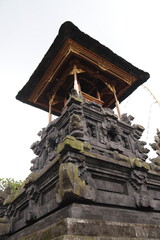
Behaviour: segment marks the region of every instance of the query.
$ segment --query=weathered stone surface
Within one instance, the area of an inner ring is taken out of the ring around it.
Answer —
[[[68,235],[68,237],[73,236],[89,236],[118,237],[125,238],[129,237],[139,239],[159,239],[160,237],[159,227],[160,223],[160,218],[159,213],[146,212],[144,211],[139,214],[139,211],[133,210],[123,209],[119,209],[108,207],[97,206],[81,204],[72,204],[53,213],[48,216],[40,220],[18,232],[9,237],[10,240],[33,239],[43,239],[44,235],[47,235],[49,240],[54,238],[57,236]]]
[[[18,233],[16,237],[10,237],[9,240],[17,240],[15,239],[24,240],[43,240],[64,239],[88,239],[93,239],[99,237],[98,239],[140,239],[160,239],[160,228],[154,225],[136,224],[126,223],[112,222],[108,222],[97,220],[90,220],[80,219],[68,218],[61,221],[55,223],[41,230],[33,232],[34,233],[24,236],[26,237],[21,237]]]
[[[10,227],[9,220],[5,217],[1,218],[0,219],[0,240],[2,235],[3,236],[8,235],[8,234],[10,231]],[[4,239],[6,238],[1,238]]]
[[[64,109],[60,118],[58,118],[52,122],[38,134],[40,136],[40,140],[32,144],[31,148],[37,156],[31,161],[33,165],[30,170],[34,172],[41,170],[61,152],[65,148],[67,151],[67,146],[78,151],[83,151],[84,147],[93,153],[98,153],[102,155],[106,155],[114,158],[116,153],[117,153],[125,157],[141,159],[141,161],[145,161],[149,150],[145,147],[146,143],[140,140],[144,129],[141,125],[131,125],[131,120],[134,118],[123,114],[122,121],[119,121],[113,111],[109,109],[103,109],[100,104],[90,101],[86,101],[83,97],[75,98],[75,96],[71,95]]]
[[[74,198],[80,197],[86,199],[95,200],[96,196],[96,194],[95,189],[91,186],[90,186],[88,181],[86,185],[86,182],[79,177],[79,173],[78,166],[72,163],[64,163],[60,165],[59,172],[59,181],[57,185],[57,191],[56,196],[57,202],[61,202],[63,199],[72,200],[72,202]]]
[[[51,240],[55,239],[76,240],[107,240],[160,239],[160,168],[159,159],[153,160],[151,165],[146,162],[148,151],[146,143],[140,139],[144,130],[142,126],[132,124],[133,116],[125,114],[118,118],[114,111],[106,107],[114,107],[115,99],[122,100],[147,79],[150,75],[136,68],[79,30],[70,22],[63,24],[55,41],[35,72],[27,83],[17,96],[18,99],[46,110],[50,113],[56,113],[59,117],[50,123],[38,133],[39,139],[30,146],[36,156],[31,161],[31,173],[25,181],[22,189],[15,194],[4,197],[4,192],[0,194],[0,240]],[[159,155],[159,131],[153,147]]]
[[[51,239],[64,236],[68,234],[69,237],[76,236],[81,236],[79,232],[62,233],[59,235],[52,236],[48,227],[55,224],[60,220],[71,218],[72,219],[83,219],[88,222],[88,231],[83,235],[84,239],[87,237],[92,237],[89,232],[91,220],[103,222],[102,226],[105,227],[106,221],[113,224],[118,222],[121,225],[115,225],[116,230],[110,225],[105,229],[114,229],[113,233],[108,230],[108,234],[102,232],[100,236],[104,238],[116,239],[131,238],[145,239],[147,235],[140,234],[136,232],[136,228],[137,224],[160,225],[160,179],[159,166],[154,163],[150,164],[145,161],[148,151],[145,147],[145,142],[139,141],[144,129],[139,125],[131,125],[132,117],[124,116],[120,122],[113,111],[109,109],[102,109],[101,105],[94,102],[87,102],[82,98],[78,98],[72,95],[66,104],[61,117],[52,122],[44,129],[39,133],[40,140],[34,143],[31,147],[37,156],[32,162],[32,173],[26,180],[24,184],[24,188],[13,196],[8,197],[5,201],[3,215],[7,216],[9,220],[8,225],[10,228],[9,232],[11,240],[24,239],[43,239],[44,237]],[[59,219],[56,214],[61,208],[75,202],[78,204],[70,207],[61,212],[62,216]],[[145,230],[148,235],[148,239],[152,237],[145,225]],[[115,235],[119,232],[124,231],[123,235]],[[101,233],[95,232],[94,238]],[[78,227],[73,224],[74,228],[78,228],[80,226],[78,222]],[[98,230],[96,224],[94,230]],[[140,227],[138,231],[142,231],[142,227]],[[81,224],[83,230],[86,228]],[[67,225],[67,232],[70,225]],[[126,231],[130,228],[130,232]]]
[[[157,133],[154,139],[155,141],[154,143],[150,144],[153,150],[155,150],[158,156],[155,158],[151,159],[151,160],[153,164],[152,166],[153,170],[155,170],[160,171],[160,130],[158,129],[157,128]],[[156,168],[155,166],[156,164]]]

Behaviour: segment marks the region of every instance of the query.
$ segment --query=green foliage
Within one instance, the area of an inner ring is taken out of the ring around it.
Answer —
[[[15,193],[19,188],[20,190],[21,185],[22,187],[23,181],[19,180],[15,180],[12,178],[0,178],[0,190],[4,191],[6,189],[10,189],[11,193]]]

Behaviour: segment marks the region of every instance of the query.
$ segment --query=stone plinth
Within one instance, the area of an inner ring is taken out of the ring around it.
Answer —
[[[72,204],[46,217],[39,221],[15,234],[8,239],[13,240],[38,240],[51,240],[55,239],[84,240],[98,240],[102,239],[107,240],[122,240],[137,239],[141,240],[150,239],[160,239],[160,227],[156,223],[155,218],[158,216],[144,212],[139,218],[135,217],[139,214],[134,211],[118,209],[113,209],[100,206],[95,206],[80,204]],[[151,222],[156,224],[147,224]],[[115,219],[120,221],[118,223]]]
[[[10,240],[58,239],[160,239],[159,229],[160,221],[160,179],[159,166],[154,164],[150,164],[145,161],[148,151],[145,147],[145,143],[139,139],[144,129],[138,125],[132,125],[130,118],[125,114],[120,122],[112,110],[108,109],[104,109],[98,104],[94,102],[88,102],[84,99],[71,96],[67,103],[62,115],[40,132],[40,140],[32,144],[32,148],[37,156],[32,162],[31,173],[24,183],[24,187],[14,196],[9,196],[5,201],[5,210],[4,214],[7,218],[6,227],[8,227],[3,237]],[[38,153],[41,148],[41,154]]]

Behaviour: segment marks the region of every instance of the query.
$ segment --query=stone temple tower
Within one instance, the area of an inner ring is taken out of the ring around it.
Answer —
[[[31,173],[25,181],[23,188],[14,195],[9,195],[0,201],[0,239],[19,240],[101,240],[160,239],[160,169],[158,160],[151,163],[146,162],[148,150],[145,142],[140,140],[144,127],[132,124],[133,117],[126,114],[121,114],[119,107],[119,101],[121,102],[149,78],[149,74],[135,67],[125,60],[117,55],[94,39],[82,32],[71,22],[65,22],[61,27],[57,36],[50,48],[27,83],[17,95],[17,99],[49,113],[49,124],[39,132],[39,139],[30,146],[36,156],[31,162]],[[56,119],[52,121],[52,114],[57,115]],[[117,114],[112,110],[116,106]]]

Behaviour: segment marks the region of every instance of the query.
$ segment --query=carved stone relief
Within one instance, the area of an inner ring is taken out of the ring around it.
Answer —
[[[36,218],[36,205],[38,201],[39,197],[40,194],[38,189],[36,185],[32,184],[31,186],[26,189],[26,195],[29,201],[29,204],[27,209],[24,213],[24,217],[26,222],[29,223],[33,222]]]
[[[87,124],[87,132],[89,136],[89,137],[94,138],[98,137],[97,136],[96,125],[90,121],[91,122],[87,122],[86,126]]]
[[[31,148],[37,156],[30,162],[33,164],[30,171],[35,172],[40,170],[47,165],[48,162],[53,160],[57,153],[57,146],[67,135],[71,135],[81,141],[91,143],[91,150],[95,153],[102,153],[107,155],[111,155],[111,152],[117,152],[125,156],[132,157],[136,157],[144,161],[147,159],[149,150],[145,147],[146,143],[140,139],[144,130],[143,126],[137,125],[131,125],[133,118],[131,115],[123,114],[122,117],[122,121],[119,121],[117,117],[111,109],[103,109],[98,103],[88,102],[84,100],[82,102],[75,99],[71,95],[71,99],[68,101],[66,110],[62,116],[63,117],[58,118],[49,124],[47,128],[43,128],[39,133],[41,139],[32,144]]]
[[[84,129],[82,120],[80,115],[76,114],[73,114],[70,119],[70,124],[69,126],[70,130],[70,134],[75,137],[80,138],[82,138],[84,135],[83,129],[84,131]]]
[[[91,184],[91,177],[88,176],[88,183],[86,180],[86,182],[79,177],[79,173],[78,166],[72,163],[64,163],[60,165],[59,172],[59,182],[57,183],[56,192],[56,199],[58,203],[66,199],[69,200],[71,196],[72,200],[74,198],[80,197],[92,200],[95,200],[96,196],[95,188],[93,186],[89,185],[89,181]]]
[[[151,159],[152,163],[158,166],[160,166],[160,130],[158,129],[157,128],[157,133],[154,139],[156,141],[154,143],[150,144],[150,145],[154,151],[155,151],[158,156],[155,158]]]
[[[152,199],[147,190],[146,182],[147,180],[147,172],[140,171],[135,169],[134,168],[131,172],[130,178],[128,184],[128,191],[129,195],[133,196],[134,197],[135,205],[140,208],[153,208],[153,203]]]
[[[134,117],[130,115],[127,115],[127,113],[123,113],[125,114],[122,114],[121,121],[125,122],[126,124],[131,125],[131,124],[134,119]]]

